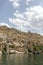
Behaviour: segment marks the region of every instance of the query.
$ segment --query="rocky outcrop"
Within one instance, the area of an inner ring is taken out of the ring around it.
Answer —
[[[9,46],[10,50],[15,50],[14,51],[14,52],[21,53],[29,53],[27,52],[32,53],[39,53],[43,52],[43,36],[40,35],[40,34],[28,32],[26,33],[27,32],[22,32],[13,28],[9,28],[5,26],[0,26],[0,47],[1,49],[1,45],[5,44],[4,45],[7,43],[9,43]],[[9,52],[13,53],[11,51]]]

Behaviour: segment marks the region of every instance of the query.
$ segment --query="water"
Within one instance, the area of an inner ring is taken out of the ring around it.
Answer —
[[[43,54],[34,54],[36,55],[30,54],[12,54],[8,55],[0,55],[0,65],[43,65]]]

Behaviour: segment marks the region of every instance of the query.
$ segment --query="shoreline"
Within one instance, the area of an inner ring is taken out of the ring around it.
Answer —
[[[43,52],[39,52],[35,51],[31,52],[20,52],[16,50],[10,50],[8,54],[43,54]],[[1,50],[0,53],[1,54],[3,54]]]

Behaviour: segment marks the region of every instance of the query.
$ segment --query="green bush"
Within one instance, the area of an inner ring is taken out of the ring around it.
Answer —
[[[12,48],[16,47],[13,45],[8,46],[11,48]]]
[[[41,50],[43,50],[43,46],[41,45],[33,45],[33,49],[36,51]]]
[[[43,45],[40,45],[39,48],[41,50],[43,50]]]
[[[39,46],[37,45],[33,45],[33,49],[36,51],[40,50],[39,49]]]
[[[4,41],[3,40],[3,38],[0,38],[0,42]]]

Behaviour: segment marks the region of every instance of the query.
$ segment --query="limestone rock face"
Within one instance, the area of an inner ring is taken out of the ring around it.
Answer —
[[[27,32],[22,32],[19,30],[13,29],[15,28],[9,28],[5,26],[0,26],[0,49],[2,44],[3,45],[4,45],[8,43],[9,44],[9,48],[13,50],[15,50],[19,52],[32,52],[37,51],[35,52],[39,51],[37,52],[43,51],[43,36],[40,35],[40,34],[28,32],[26,33]]]

